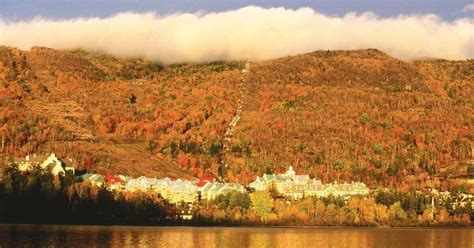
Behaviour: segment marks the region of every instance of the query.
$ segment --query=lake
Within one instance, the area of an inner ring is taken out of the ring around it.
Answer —
[[[216,247],[344,247],[415,247],[419,248],[426,247],[474,247],[474,229],[467,228],[461,229],[390,228],[260,228],[230,227],[135,227],[113,226],[66,226],[44,225],[0,225],[0,247],[124,247]]]

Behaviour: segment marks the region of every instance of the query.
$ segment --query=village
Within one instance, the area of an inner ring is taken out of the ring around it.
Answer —
[[[284,197],[293,200],[297,200],[306,197],[327,197],[331,195],[344,198],[346,199],[353,196],[363,196],[367,197],[369,194],[369,189],[363,182],[339,183],[337,182],[326,184],[315,178],[311,179],[308,175],[297,175],[290,165],[288,171],[282,174],[265,174],[256,178],[256,180],[248,185],[242,185],[238,183],[219,182],[211,175],[204,176],[198,179],[191,180],[164,178],[151,178],[144,176],[135,178],[125,175],[103,175],[95,173],[82,173],[74,169],[72,160],[59,158],[53,153],[47,156],[43,155],[33,155],[11,161],[22,172],[26,172],[38,167],[45,171],[49,172],[55,176],[64,176],[67,174],[73,175],[78,181],[88,182],[95,187],[103,187],[110,191],[135,192],[152,192],[158,194],[162,197],[169,203],[181,207],[186,206],[188,213],[181,216],[184,220],[192,217],[192,206],[198,202],[203,200],[208,201],[216,199],[218,196],[227,194],[235,191],[243,193],[250,193],[256,191],[271,190],[275,190]]]
[[[74,168],[72,160],[59,158],[52,152],[50,155],[32,155],[10,161],[17,167],[20,172],[27,172],[36,167],[48,172],[57,177],[70,175],[80,182],[88,182],[91,186],[105,189],[112,192],[142,192],[158,194],[178,210],[175,215],[184,220],[192,220],[194,207],[201,201],[211,201],[221,196],[232,192],[251,193],[257,191],[277,191],[280,197],[289,201],[301,200],[306,197],[316,197],[320,198],[332,196],[347,200],[356,196],[365,198],[370,197],[370,190],[363,182],[324,183],[317,179],[303,174],[297,174],[291,165],[285,173],[279,174],[265,174],[261,176],[257,176],[255,180],[248,185],[243,185],[238,183],[218,182],[214,176],[209,175],[193,180],[162,178],[153,178],[142,176],[135,178],[125,175],[103,175],[95,173],[79,172]],[[435,197],[439,202],[451,201],[454,208],[463,207],[468,204],[474,207],[472,195],[464,193],[454,196],[449,192],[440,192],[434,188],[427,193]]]

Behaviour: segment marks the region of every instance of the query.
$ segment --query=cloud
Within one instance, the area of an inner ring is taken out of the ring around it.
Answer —
[[[59,49],[81,49],[105,52],[116,56],[131,57],[142,57],[167,63],[196,62],[249,59],[254,60],[268,59],[320,50],[376,48],[396,57],[404,59],[419,57],[432,57],[450,59],[465,59],[474,57],[473,39],[474,20],[470,18],[463,18],[451,22],[445,21],[434,15],[417,15],[383,18],[369,12],[361,14],[349,13],[343,16],[329,16],[309,8],[303,8],[296,10],[281,8],[265,8],[251,6],[235,10],[216,13],[186,13],[160,16],[155,13],[122,13],[106,18],[81,18],[62,20],[39,18],[27,21],[14,22],[0,19],[0,44],[29,49],[33,46],[43,46]]]
[[[464,12],[474,11],[474,3],[470,3],[472,4],[466,4],[463,9],[463,13]]]

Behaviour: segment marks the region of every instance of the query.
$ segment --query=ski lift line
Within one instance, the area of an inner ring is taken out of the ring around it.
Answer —
[[[246,61],[245,68],[241,70],[240,81],[239,85],[238,85],[240,96],[239,96],[237,108],[234,117],[232,118],[224,135],[224,142],[223,146],[224,150],[223,157],[220,162],[227,169],[228,165],[225,160],[225,153],[230,152],[230,144],[232,140],[234,133],[234,127],[236,127],[240,120],[244,102],[243,100],[244,96],[244,92],[246,88],[245,83],[246,85],[246,75],[248,74],[250,67],[250,61]],[[222,181],[226,181],[222,175],[218,175],[218,178]],[[220,169],[218,173],[221,173]]]

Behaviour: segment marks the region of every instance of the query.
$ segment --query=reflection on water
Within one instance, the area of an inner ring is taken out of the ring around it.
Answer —
[[[22,225],[0,225],[0,247],[98,247],[165,247],[169,248],[174,247],[389,247],[473,247],[474,229],[462,229],[366,229],[336,228],[332,229],[318,228],[222,228],[218,227],[212,228],[186,227],[128,227],[116,226],[112,227],[92,226],[44,226]]]

